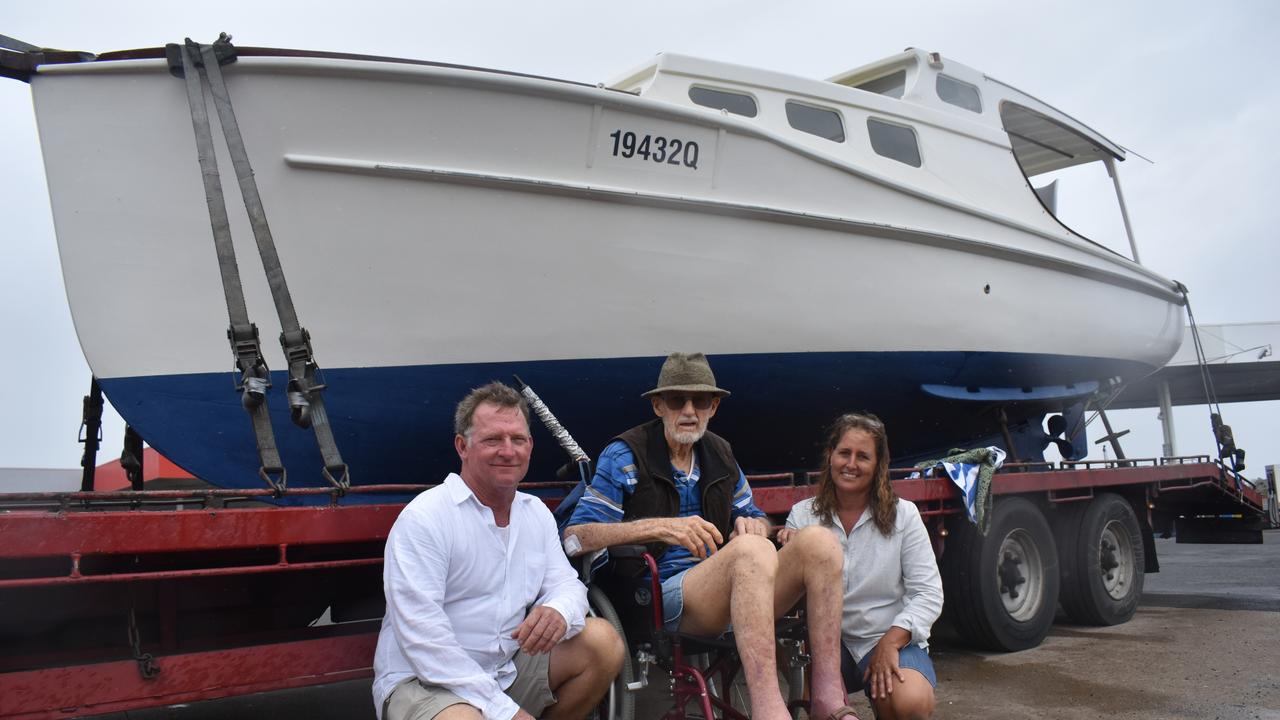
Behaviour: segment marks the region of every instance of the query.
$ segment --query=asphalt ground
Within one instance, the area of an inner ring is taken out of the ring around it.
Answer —
[[[1075,626],[1061,618],[1041,646],[1010,654],[976,652],[959,645],[944,626],[936,628],[932,651],[939,679],[937,718],[959,720],[1018,718],[1161,720],[1280,720],[1280,530],[1266,531],[1262,545],[1178,545],[1173,539],[1156,540],[1161,573],[1146,575],[1143,602],[1132,621],[1116,627]],[[212,720],[216,718],[263,718],[323,720],[371,720],[374,716],[367,679],[324,686],[102,716],[114,720]],[[638,707],[637,719],[658,718],[663,710],[646,695]],[[865,720],[872,717],[866,698],[856,697],[854,706]]]
[[[933,650],[939,677],[937,717],[957,720],[1037,717],[1070,720],[1091,718],[1162,719],[1280,720],[1280,530],[1266,531],[1263,545],[1179,545],[1173,539],[1156,540],[1161,572],[1146,575],[1143,599],[1133,620],[1111,628],[1070,625],[1062,616],[1040,647],[1011,654],[981,653],[966,649],[942,637]]]

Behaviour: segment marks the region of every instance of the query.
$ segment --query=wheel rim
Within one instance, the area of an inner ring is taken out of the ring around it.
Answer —
[[[1129,595],[1135,571],[1133,546],[1129,534],[1121,522],[1113,520],[1106,524],[1099,538],[1099,569],[1103,586],[1108,595],[1115,600],[1123,600]]]
[[[589,717],[595,720],[615,720],[617,712],[617,698],[615,697],[617,689],[617,681],[611,683],[609,689],[605,695],[593,710],[593,713]],[[590,617],[601,618],[601,616],[594,608],[589,606],[585,614]]]
[[[997,561],[997,583],[1004,609],[1013,619],[1022,622],[1032,619],[1041,607],[1044,589],[1044,565],[1040,552],[1030,534],[1025,529],[1015,529],[1006,536],[1000,546]]]

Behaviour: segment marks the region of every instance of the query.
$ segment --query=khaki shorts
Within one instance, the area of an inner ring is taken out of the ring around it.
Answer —
[[[439,686],[424,683],[415,678],[406,681],[397,686],[384,702],[382,720],[430,720],[451,705],[468,703],[455,694]],[[535,718],[540,716],[545,708],[555,703],[556,699],[549,686],[549,653],[530,655],[518,650],[513,659],[516,669],[516,680],[504,693]]]

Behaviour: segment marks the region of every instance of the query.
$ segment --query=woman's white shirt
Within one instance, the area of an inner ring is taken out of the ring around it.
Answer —
[[[833,526],[825,526],[838,537],[844,552],[844,597],[841,639],[857,660],[871,651],[882,636],[894,625],[910,632],[912,642],[926,649],[931,628],[942,610],[943,592],[937,564],[929,537],[916,506],[908,501],[899,499],[893,532],[887,537],[878,530],[868,507],[847,536],[836,517]],[[785,526],[795,530],[820,523],[812,510],[813,498],[793,505]]]

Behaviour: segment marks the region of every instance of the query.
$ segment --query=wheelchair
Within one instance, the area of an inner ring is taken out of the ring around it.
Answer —
[[[638,716],[643,720],[660,716],[664,720],[749,720],[744,686],[740,679],[741,662],[731,632],[717,637],[698,636],[664,629],[661,590],[656,561],[643,545],[609,547],[607,563],[593,572],[591,568],[599,553],[587,556],[582,566],[583,580],[587,585],[591,614],[610,622],[624,640],[627,652],[621,671],[597,711],[598,720],[634,720],[637,716],[637,698],[656,703],[670,701],[670,707],[660,715],[645,708]],[[775,629],[779,670],[786,700],[793,718],[807,708],[807,680],[806,628],[803,616],[793,611],[777,621]],[[650,670],[656,666],[670,684],[669,696],[650,688]]]

